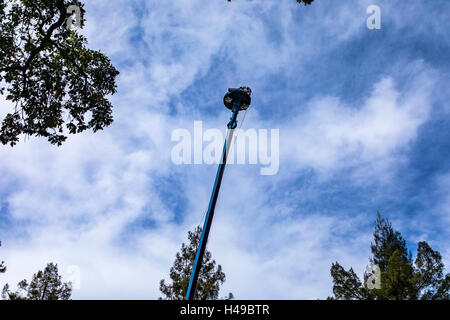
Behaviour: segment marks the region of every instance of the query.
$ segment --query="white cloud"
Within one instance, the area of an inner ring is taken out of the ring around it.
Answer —
[[[327,172],[331,169],[337,169],[359,165],[370,164],[375,174],[384,173],[397,158],[402,156],[401,151],[407,150],[409,143],[415,140],[419,128],[428,118],[432,102],[429,92],[433,82],[428,74],[419,74],[405,91],[401,92],[396,88],[394,79],[389,77],[382,79],[376,84],[372,93],[361,105],[347,105],[335,97],[319,97],[310,102],[306,111],[288,123],[282,134],[281,149],[287,151],[284,155],[284,161],[290,162],[290,166],[305,167],[311,167],[320,171]],[[371,174],[366,171],[365,175]]]

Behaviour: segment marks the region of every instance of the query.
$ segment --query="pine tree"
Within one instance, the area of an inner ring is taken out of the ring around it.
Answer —
[[[386,219],[382,217],[380,213],[377,213],[377,219],[375,223],[375,229],[373,234],[375,243],[371,243],[371,249],[373,256],[371,259],[371,263],[378,265],[382,271],[385,271],[388,265],[390,257],[393,255],[394,251],[398,251],[399,258],[406,260],[410,263],[411,262],[411,258],[407,251],[406,242],[398,231],[394,231],[390,222]]]
[[[18,290],[15,292],[10,291],[7,283],[2,290],[2,298],[9,300],[69,300],[71,293],[71,283],[64,283],[61,281],[61,277],[58,273],[58,269],[57,264],[49,263],[43,271],[39,270],[33,277],[29,285],[26,279],[18,283]]]
[[[419,242],[416,259],[413,264],[411,253],[407,251],[406,242],[398,231],[394,230],[390,222],[378,213],[374,233],[374,241],[371,245],[372,256],[369,261],[380,268],[380,288],[369,289],[368,284],[369,274],[365,272],[363,285],[351,267],[348,272],[337,262],[332,264],[330,272],[333,279],[333,296],[328,299],[359,300],[383,300],[387,299],[394,300],[450,300],[450,274],[443,275],[444,267],[440,253],[434,250],[425,242]]]
[[[417,257],[415,261],[415,270],[413,282],[414,283],[415,297],[425,300],[450,300],[450,274],[443,275],[444,265],[442,262],[442,258],[439,252],[435,251],[425,242],[419,242],[418,244]]]
[[[334,297],[330,297],[327,299],[353,300],[363,300],[367,298],[370,293],[367,289],[363,287],[361,281],[351,267],[348,272],[337,262],[333,263],[330,271],[334,281],[333,291]]]
[[[381,273],[381,288],[378,293],[378,297],[384,299],[392,299],[397,300],[414,299],[413,292],[414,288],[414,284],[412,280],[414,271],[411,263],[402,256],[402,252],[399,250],[395,250],[389,258],[385,271]]]
[[[0,264],[0,273],[5,273],[6,271],[6,266],[4,265],[4,261],[1,261]],[[0,242],[0,248],[1,246],[1,240]]]
[[[202,231],[202,227],[198,227],[193,231],[188,231],[188,238],[189,242],[187,246],[184,242],[181,247],[181,252],[176,253],[176,258],[173,266],[170,270],[170,274],[171,284],[166,284],[164,278],[160,282],[160,290],[165,296],[159,299],[176,300],[181,300],[185,299],[196,254]],[[210,252],[206,250],[204,255],[202,267],[199,274],[197,286],[194,297],[194,299],[201,300],[214,300],[218,299],[220,287],[225,281],[225,274],[219,264],[216,268],[216,261],[213,260]],[[234,294],[230,293],[226,299],[232,299]]]

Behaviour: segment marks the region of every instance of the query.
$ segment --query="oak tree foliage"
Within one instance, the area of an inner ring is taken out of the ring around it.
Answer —
[[[378,213],[374,233],[374,241],[371,245],[372,256],[370,262],[379,266],[381,272],[380,289],[368,289],[367,282],[369,275],[365,273],[363,283],[358,277],[351,267],[347,272],[338,262],[332,264],[330,272],[333,279],[333,296],[328,299],[356,300],[450,300],[450,274],[444,275],[444,266],[440,253],[434,250],[424,241],[418,243],[417,256],[413,262],[411,253],[407,251],[406,242],[398,231],[394,230],[390,222]]]
[[[298,3],[303,3],[305,5],[309,5],[315,0],[297,0]]]
[[[69,300],[72,291],[70,282],[66,283],[62,283],[61,277],[58,273],[58,269],[57,264],[50,263],[45,267],[44,271],[39,270],[36,274],[34,274],[30,283],[27,282],[27,280],[23,280],[18,283],[18,290],[14,292],[10,290],[8,284],[5,285],[2,291],[2,298],[8,300]]]
[[[73,18],[67,11],[70,5],[79,6],[81,14],[81,28],[85,23],[83,4],[79,1],[57,0],[0,0],[0,94],[5,95],[11,106],[11,110],[2,121],[0,131],[0,141],[4,144],[16,145],[21,134],[46,137],[51,144],[60,145],[67,139],[67,133],[76,134],[88,129],[99,131],[113,122],[112,106],[106,96],[116,93],[116,77],[119,73],[111,63],[109,58],[99,51],[87,49],[87,39],[77,31],[68,28],[67,19]]]
[[[173,266],[170,270],[170,275],[171,283],[166,284],[164,279],[160,281],[160,290],[165,296],[159,299],[172,300],[181,300],[185,299],[196,255],[197,249],[200,239],[202,231],[202,227],[198,227],[193,231],[188,231],[188,244],[183,243],[181,247],[181,251],[176,254],[176,258]],[[225,281],[225,275],[220,265],[216,266],[216,262],[212,259],[211,252],[206,250],[204,255],[202,267],[199,274],[197,286],[194,297],[197,300],[216,300],[219,296],[220,287]],[[225,299],[232,299],[234,294],[230,293]]]

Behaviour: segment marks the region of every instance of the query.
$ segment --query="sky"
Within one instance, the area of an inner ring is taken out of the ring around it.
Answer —
[[[175,129],[194,130],[194,121],[202,121],[204,129],[217,128],[224,132],[231,113],[223,105],[223,96],[230,87],[249,86],[252,90],[252,103],[246,114],[237,117],[242,129],[279,130],[279,170],[274,175],[260,175],[261,164],[235,164],[226,167],[207,248],[227,276],[220,296],[232,292],[236,299],[324,299],[332,294],[331,264],[336,261],[362,276],[369,262],[373,228],[377,212],[382,213],[404,237],[413,255],[419,241],[425,241],[441,253],[448,273],[450,262],[450,104],[450,36],[450,1],[358,0],[315,0],[311,6],[298,5],[294,0],[211,0],[142,1],[85,0],[86,26],[81,32],[89,39],[89,47],[107,54],[120,72],[117,93],[112,96],[114,123],[101,132],[73,135],[59,148],[39,137],[23,138],[14,148],[0,145],[0,260],[4,260],[9,270],[0,276],[0,287],[9,282],[12,287],[50,262],[57,263],[64,280],[77,280],[72,299],[158,299],[160,279],[169,279],[169,270],[188,231],[202,223],[214,181],[217,164],[175,164],[170,157],[176,143],[170,138]],[[381,8],[381,29],[368,29],[366,9],[372,4]],[[0,95],[0,119],[13,107]]]

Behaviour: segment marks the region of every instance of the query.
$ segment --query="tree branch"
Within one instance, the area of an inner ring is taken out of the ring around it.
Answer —
[[[32,51],[23,68],[26,70],[32,62],[32,61],[37,54],[49,43],[50,43],[51,37],[54,31],[55,30],[64,24],[65,20],[66,20],[67,16],[63,0],[59,0],[57,4],[57,7],[61,14],[57,22],[56,22],[52,25],[51,25],[46,34],[40,45]]]
[[[34,58],[45,48],[45,46],[51,42],[51,37],[56,29],[62,26],[68,16],[66,10],[63,0],[58,0],[57,7],[60,13],[60,17],[59,17],[58,21],[51,25],[47,31],[47,32],[42,40],[40,45],[31,51],[30,55],[27,60],[23,66],[10,66],[0,69],[0,72],[5,72],[17,70],[22,70],[22,75],[25,79],[25,73],[32,63]]]

